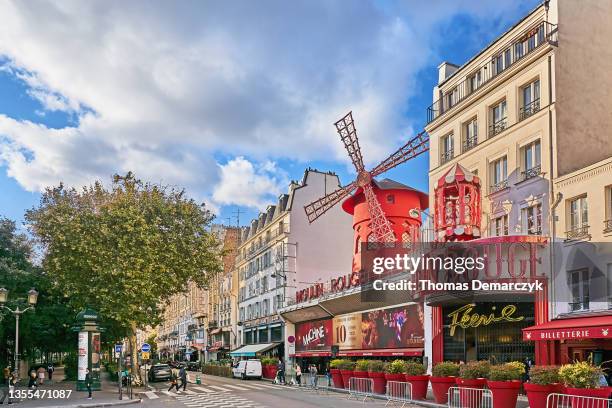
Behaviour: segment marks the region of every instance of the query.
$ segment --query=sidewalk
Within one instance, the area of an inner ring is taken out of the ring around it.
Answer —
[[[87,392],[76,392],[76,381],[64,381],[64,377],[63,368],[59,367],[53,374],[53,382],[49,383],[48,379],[38,390],[62,390],[71,391],[69,398],[53,398],[45,396],[44,399],[14,401],[12,406],[18,408],[33,408],[37,407],[54,408],[87,408],[100,407],[119,406],[139,403],[140,399],[137,396],[138,391],[134,390],[134,399],[129,400],[124,392],[123,400],[119,400],[119,395],[116,383],[110,381],[108,373],[103,371],[101,374],[101,391],[94,391],[92,400],[87,399]],[[18,386],[17,390],[27,390],[26,386]]]

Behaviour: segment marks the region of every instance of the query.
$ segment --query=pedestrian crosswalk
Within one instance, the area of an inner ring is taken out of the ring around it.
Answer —
[[[188,407],[193,408],[265,408],[263,405],[256,403],[238,395],[232,394],[219,393],[215,394],[206,394],[184,395],[177,395],[176,399]]]
[[[245,393],[257,391],[284,390],[290,389],[285,386],[260,383],[254,383],[246,384],[242,382],[238,384],[219,383],[217,384],[203,384],[201,385],[189,384],[186,390],[178,392],[163,390],[153,390],[147,391],[142,394],[142,399],[157,399],[161,396],[170,396],[178,399],[193,398],[201,399],[203,397],[221,395],[226,398],[230,395],[236,395],[240,393]]]

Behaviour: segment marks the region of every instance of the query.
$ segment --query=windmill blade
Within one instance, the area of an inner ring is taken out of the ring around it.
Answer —
[[[342,187],[327,195],[309,204],[304,207],[309,223],[311,223],[317,219],[345,197],[351,193],[356,187],[356,183],[355,181],[343,187]]]
[[[384,160],[371,171],[372,177],[375,177],[388,170],[415,157],[429,150],[429,135],[424,131],[416,136],[401,147],[394,153]]]
[[[375,239],[377,243],[394,243],[396,239],[389,221],[386,217],[370,183],[368,183],[363,187],[371,222],[371,228],[374,234]]]
[[[364,167],[363,160],[352,115],[352,111],[335,123],[336,128],[345,147],[358,173],[364,171]]]

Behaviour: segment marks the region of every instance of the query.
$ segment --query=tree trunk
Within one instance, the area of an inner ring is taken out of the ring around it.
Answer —
[[[132,362],[131,371],[132,378],[134,378],[135,385],[139,386],[143,383],[141,378],[138,357],[138,348],[136,342],[136,333],[137,329],[136,322],[132,322],[130,335],[128,339],[130,346],[131,358]]]

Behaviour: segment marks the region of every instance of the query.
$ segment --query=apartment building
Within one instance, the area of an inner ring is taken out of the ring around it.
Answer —
[[[237,334],[244,346],[230,353],[234,357],[249,357],[265,353],[282,356],[287,356],[283,341],[285,334],[283,321],[277,311],[289,302],[293,302],[296,291],[333,276],[337,276],[351,270],[352,254],[352,234],[351,217],[338,206],[329,211],[324,222],[309,224],[303,206],[340,187],[340,180],[336,174],[307,169],[301,182],[291,182],[287,194],[282,194],[276,203],[267,207],[244,231],[236,262],[239,279],[238,298],[239,305]]]
[[[612,68],[612,55],[607,39],[612,32],[612,3],[593,1],[550,0],[544,2],[462,66],[444,62],[438,68],[438,83],[433,90],[433,103],[428,109],[426,130],[430,136],[430,165],[429,176],[430,204],[438,223],[455,223],[454,207],[465,205],[457,202],[457,196],[443,197],[440,187],[459,179],[469,181],[479,203],[474,203],[474,195],[463,197],[471,210],[478,210],[479,225],[469,225],[470,236],[459,238],[493,242],[557,243],[586,237],[587,195],[594,195],[593,205],[601,207],[599,234],[604,232],[606,182],[612,179],[607,160],[612,156],[612,115],[608,105],[612,102],[609,73]],[[438,301],[427,309],[434,326],[429,335],[433,360],[452,359],[481,359],[493,354],[499,359],[535,358],[538,363],[556,363],[569,360],[557,341],[523,341],[535,339],[521,335],[552,321],[559,327],[580,327],[601,321],[572,320],[559,305],[578,284],[566,271],[550,267],[551,277],[544,297],[529,299],[500,299],[497,305],[473,303],[476,307],[499,309],[510,303],[516,306],[523,317],[520,322],[498,324],[491,332],[480,331],[477,337],[471,328],[449,334],[449,313],[457,307],[457,303]],[[578,188],[571,183],[586,171],[598,174]],[[437,238],[443,240],[452,235],[440,230]],[[606,311],[605,320],[612,319]]]

